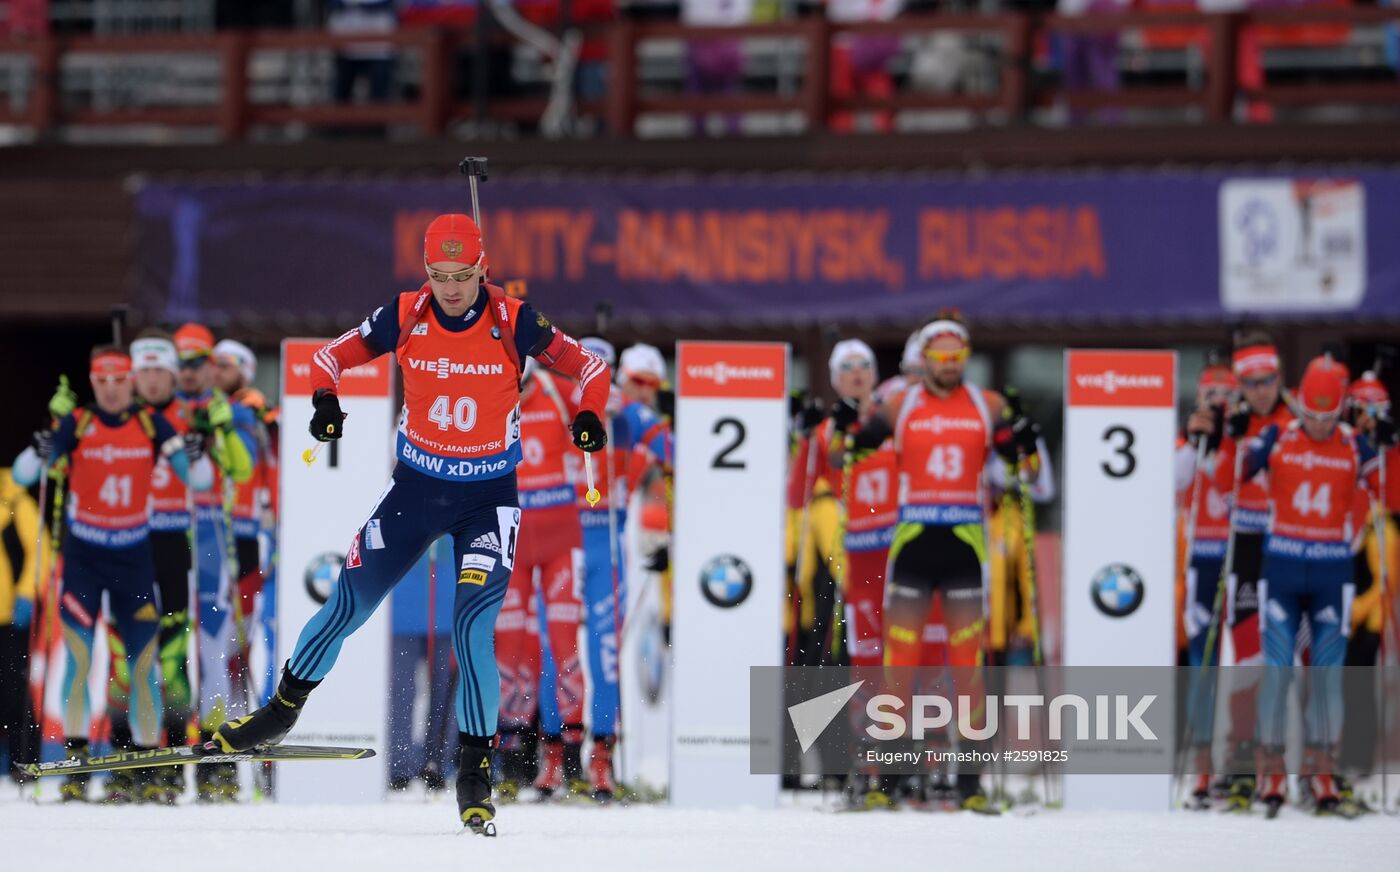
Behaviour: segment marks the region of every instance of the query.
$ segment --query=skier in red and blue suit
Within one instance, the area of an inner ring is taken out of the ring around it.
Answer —
[[[607,443],[600,417],[607,399],[610,368],[528,305],[483,282],[485,257],[479,229],[467,215],[451,214],[436,217],[425,234],[424,263],[428,280],[417,290],[402,293],[314,355],[312,436],[324,442],[342,437],[344,420],[336,393],[341,372],[393,352],[401,368],[405,399],[396,442],[397,463],[388,486],[351,542],[343,569],[329,600],[302,631],[270,704],[221,728],[207,747],[231,752],[280,742],[292,728],[310,693],[330,671],[345,639],[367,620],[387,594],[434,540],[451,533],[459,572],[453,618],[453,646],[462,673],[456,703],[460,734],[456,785],[460,819],[475,833],[493,832],[491,744],[497,730],[500,684],[494,648],[494,627],[513,567],[521,514],[514,468],[520,463],[520,383],[523,362],[528,356],[581,384],[581,402],[570,428],[574,445],[585,452],[599,452]]]

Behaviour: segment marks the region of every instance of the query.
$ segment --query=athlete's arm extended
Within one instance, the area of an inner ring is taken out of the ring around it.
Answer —
[[[346,370],[365,364],[394,349],[397,342],[399,330],[397,299],[380,307],[364,319],[360,325],[328,343],[312,355],[311,382],[314,397],[323,393],[337,394],[340,375]]]
[[[1255,439],[1243,445],[1236,443],[1235,450],[1245,450],[1242,472],[1242,481],[1248,481],[1260,472],[1268,468],[1270,456],[1279,436],[1280,430],[1277,424],[1268,424]],[[1228,476],[1233,477],[1233,462]],[[1232,489],[1234,482],[1230,481],[1229,484]]]
[[[206,491],[212,487],[213,479],[213,470],[207,455],[201,454],[198,460],[191,463],[187,449],[187,442],[184,436],[180,435],[163,415],[152,415],[152,423],[154,431],[153,443],[158,453],[169,462],[172,470],[179,479],[196,492]]]
[[[606,411],[612,375],[610,369],[604,360],[579,344],[575,339],[556,328],[528,304],[520,306],[515,336],[518,350],[536,358],[547,367],[576,381],[579,387],[579,410],[590,412],[600,420]]]

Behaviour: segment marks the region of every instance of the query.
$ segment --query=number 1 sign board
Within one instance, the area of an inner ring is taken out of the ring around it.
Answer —
[[[784,498],[787,456],[787,344],[682,342],[678,344],[673,557],[673,676],[670,797],[673,805],[695,807],[773,807],[779,796],[778,776],[750,774],[750,666],[780,666],[784,596]],[[782,701],[773,699],[771,716],[780,718]]]
[[[1172,351],[1068,350],[1066,360],[1063,610],[1065,666],[1171,666],[1175,655],[1175,615],[1174,482],[1176,358]],[[1067,775],[1065,801],[1077,807],[1165,809],[1169,802],[1169,775]],[[1172,700],[1156,700],[1158,706],[1171,706]]]

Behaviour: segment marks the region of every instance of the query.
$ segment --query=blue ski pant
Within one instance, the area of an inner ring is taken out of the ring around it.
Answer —
[[[459,731],[479,738],[495,735],[500,701],[500,682],[493,639],[496,617],[507,591],[520,523],[515,474],[474,482],[453,482],[432,478],[400,464],[366,521],[356,533],[338,579],[326,603],[302,630],[287,668],[302,680],[320,680],[329,673],[345,640],[369,618],[399,580],[440,536],[452,535],[457,576],[453,610],[452,643],[462,673],[455,700]]]

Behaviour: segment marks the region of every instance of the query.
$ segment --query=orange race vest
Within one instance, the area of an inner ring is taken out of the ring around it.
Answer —
[[[94,414],[79,411],[77,445],[71,456],[69,511],[69,530],[75,538],[103,547],[125,548],[145,540],[149,531],[149,504],[156,453],[153,441],[154,432],[149,420],[137,415],[129,415],[116,427],[108,427]]]
[[[518,359],[514,352],[514,331],[512,325],[521,305],[520,301],[489,292],[488,311],[465,331],[453,333],[441,328],[428,301],[432,292],[426,288],[399,295],[400,340],[395,352],[403,375],[405,398],[398,431],[396,454],[399,461],[426,475],[449,481],[487,480],[510,474],[521,461]]]
[[[189,505],[187,487],[174,472],[168,460],[161,456],[157,461],[152,475],[151,492],[151,529],[159,531],[186,531],[190,525]],[[149,413],[163,416],[177,433],[184,436],[190,429],[190,414],[186,403],[177,398],[171,402],[162,410],[158,411],[148,406]]]
[[[901,484],[899,522],[950,526],[982,522],[983,515],[982,473],[989,453],[992,426],[986,401],[980,389],[964,384],[945,399],[931,393],[920,383],[906,389],[895,429],[895,449]]]
[[[892,443],[888,440],[880,449],[851,466],[851,492],[847,504],[847,520],[844,544],[848,553],[880,550],[890,547],[899,510],[898,479],[898,467]]]
[[[1190,550],[1191,555],[1207,558],[1223,558],[1229,534],[1230,516],[1230,492],[1218,487],[1217,479],[1207,467],[1196,469],[1194,480],[1183,493],[1181,511],[1184,520],[1188,514],[1193,493],[1197,503],[1195,536]]]
[[[521,401],[521,463],[517,471],[521,510],[550,508],[575,504],[576,499],[575,478],[567,461],[573,448],[569,422],[572,417],[555,380],[547,373],[537,370]]]
[[[1272,516],[1267,549],[1272,554],[1308,559],[1351,559],[1351,525],[1360,461],[1348,427],[1340,425],[1326,441],[1316,442],[1305,433],[1298,422],[1282,430],[1270,454],[1269,502]]]

